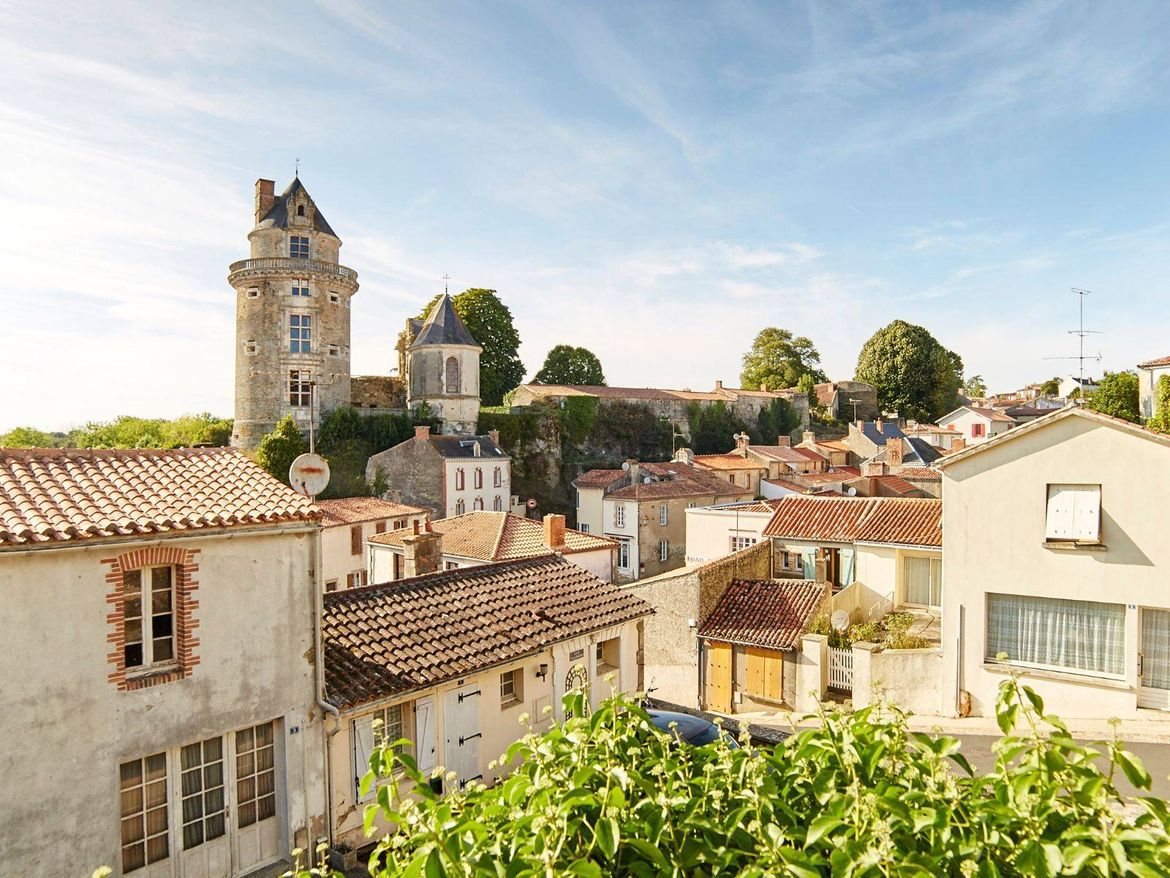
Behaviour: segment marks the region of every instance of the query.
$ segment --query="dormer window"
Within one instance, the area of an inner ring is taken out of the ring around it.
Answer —
[[[305,216],[305,207],[303,204],[299,204],[297,210],[297,215],[301,217]]]
[[[309,238],[306,236],[300,236],[292,235],[289,239],[289,254],[290,258],[309,259]]]

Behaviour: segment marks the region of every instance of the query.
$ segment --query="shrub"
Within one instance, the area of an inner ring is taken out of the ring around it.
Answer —
[[[880,622],[876,620],[872,620],[854,626],[849,630],[848,635],[850,643],[864,642],[878,643],[882,641],[883,637],[883,632]]]
[[[885,647],[892,650],[921,649],[931,646],[931,642],[922,636],[903,634],[887,639]]]
[[[986,775],[975,774],[954,738],[911,732],[901,711],[889,707],[823,715],[819,726],[800,731],[772,750],[735,749],[723,740],[707,746],[681,746],[673,734],[656,730],[643,710],[623,696],[607,700],[590,716],[580,690],[565,696],[566,721],[540,736],[529,732],[501,757],[517,771],[490,789],[472,781],[462,790],[435,795],[411,758],[389,749],[374,751],[362,788],[369,789],[375,777],[400,773],[418,798],[398,798],[393,782],[380,787],[366,814],[367,830],[376,816],[408,829],[380,840],[369,863],[372,876],[393,876],[775,876],[950,876],[1163,875],[1170,873],[1170,810],[1161,799],[1124,800],[1112,780],[1120,772],[1138,789],[1149,789],[1151,775],[1116,741],[1090,747],[1076,742],[1060,719],[1045,715],[1041,697],[1011,677],[1000,686],[996,716],[1005,736]],[[1140,812],[1131,820],[1118,819],[1122,804]]]

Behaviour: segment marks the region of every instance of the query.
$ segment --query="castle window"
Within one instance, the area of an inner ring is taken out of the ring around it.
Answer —
[[[247,298],[259,298],[259,290],[256,288],[251,288],[247,290]]]
[[[290,353],[311,353],[311,315],[291,314],[290,319]]]
[[[309,238],[305,236],[296,236],[294,235],[289,237],[289,256],[292,258],[309,259]]]
[[[450,357],[446,359],[445,370],[445,392],[449,394],[458,393],[460,386],[460,370],[458,358]]]
[[[297,213],[298,216],[305,216],[305,208],[303,204],[299,205],[298,204]]]
[[[339,353],[339,346],[331,343],[328,347],[328,352],[330,356],[337,356]]]
[[[340,303],[340,296],[335,293],[331,293],[329,297],[331,303],[336,304]]]
[[[244,351],[246,355],[255,355],[257,352],[257,342],[254,340],[247,340],[244,344]]]
[[[302,279],[292,281],[292,296],[309,297],[310,295],[310,291],[307,279]]]
[[[289,404],[294,407],[308,407],[311,403],[311,373],[306,370],[291,370],[289,374]]]

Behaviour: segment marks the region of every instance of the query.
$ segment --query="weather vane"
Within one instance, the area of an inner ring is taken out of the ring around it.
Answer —
[[[294,176],[299,178],[299,156],[295,160],[295,172]]]
[[[444,286],[444,290],[445,294],[449,294],[449,280],[451,279],[449,275],[445,273],[442,277],[445,283]]]

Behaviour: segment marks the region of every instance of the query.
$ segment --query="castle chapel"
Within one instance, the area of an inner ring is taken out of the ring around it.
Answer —
[[[351,303],[359,288],[357,272],[339,262],[341,241],[300,181],[297,177],[279,197],[271,180],[256,181],[253,230],[249,233],[250,258],[231,264],[228,280],[237,293],[234,447],[250,450],[287,414],[305,431],[319,426],[324,413],[350,405],[363,414],[417,412],[424,404],[440,421],[443,434],[473,435],[479,412],[479,357],[482,350],[454,309],[450,296],[444,292],[423,320],[409,319],[399,339],[397,375],[352,377],[350,370]]]

